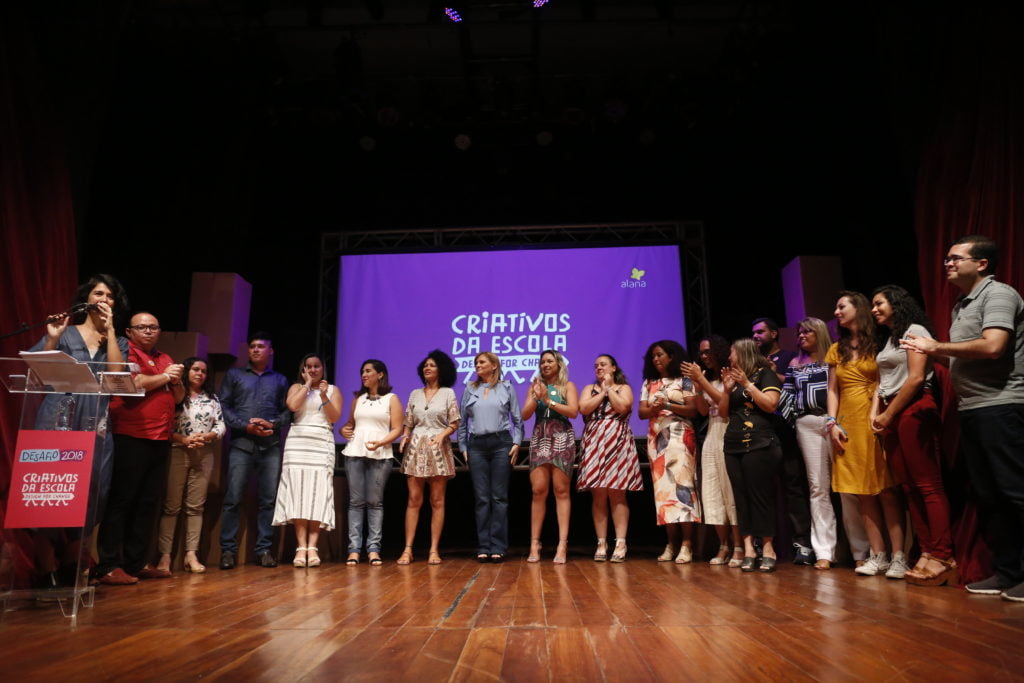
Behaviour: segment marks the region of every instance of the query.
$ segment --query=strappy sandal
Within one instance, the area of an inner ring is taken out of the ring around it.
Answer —
[[[682,545],[678,554],[675,560],[675,564],[688,564],[692,562],[692,550],[690,546]]]
[[[306,566],[309,568],[316,568],[321,566],[321,560],[318,554],[318,549],[315,547],[309,547],[306,549],[307,557],[307,561]]]
[[[370,566],[383,566],[383,561],[378,552],[372,552],[368,554],[368,562]]]
[[[607,544],[606,539],[599,539],[597,542],[597,547],[593,558],[595,562],[604,562],[608,559]]]
[[[358,565],[360,561],[360,557],[359,553],[350,553],[345,561],[346,565],[350,566],[354,566]]]
[[[442,558],[436,550],[431,550],[428,556],[428,560],[427,564],[432,565],[438,565],[442,563]]]
[[[610,558],[610,562],[615,563],[622,563],[625,561],[627,552],[626,539],[624,538],[616,538],[616,543],[614,551]]]
[[[406,545],[404,549],[397,562],[398,565],[408,565],[413,562],[412,546]]]
[[[709,562],[710,565],[724,565],[728,563],[732,554],[728,545],[720,544],[717,554]]]
[[[553,561],[554,564],[566,564],[567,558],[567,540],[563,539],[558,543]]]
[[[906,572],[905,577],[918,578],[922,578],[922,574],[926,572],[925,568],[929,560],[934,559],[933,556],[928,553],[922,553],[914,567],[910,569]]]
[[[540,560],[541,544],[539,539],[533,538],[535,539],[531,539],[531,545],[530,552],[527,558],[527,563],[538,563]]]
[[[677,554],[678,554],[678,550],[671,545],[673,544],[667,544],[665,548],[661,554],[657,558],[657,562],[672,562]]]
[[[307,547],[297,547],[295,557],[292,564],[297,568],[307,568]]]
[[[731,557],[727,564],[728,568],[740,568],[744,559],[745,550],[741,547],[734,547],[732,553]]]
[[[936,572],[925,570],[913,576],[908,573],[904,576],[904,580],[912,585],[921,586],[941,586],[947,584],[952,586],[956,586],[959,576],[959,570],[955,559],[945,560],[932,556],[928,559],[938,562],[943,565],[943,570]]]

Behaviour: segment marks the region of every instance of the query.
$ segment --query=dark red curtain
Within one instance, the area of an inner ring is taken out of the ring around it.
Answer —
[[[934,53],[945,55],[945,75],[939,80],[940,106],[934,136],[923,154],[918,174],[915,205],[915,228],[918,241],[919,271],[924,303],[940,338],[948,340],[951,310],[959,291],[946,282],[942,260],[950,243],[961,235],[980,234],[994,237],[1001,246],[1001,260],[996,277],[1020,290],[1024,280],[1024,107],[1019,73],[1014,69],[1021,57],[1018,37],[1011,33],[1018,24],[1008,16],[1000,16],[987,8],[955,21],[944,43],[937,46]],[[964,463],[955,461],[955,446],[958,435],[954,403],[946,401],[944,445],[950,452],[951,473],[949,493],[954,509],[954,543],[963,582],[986,578],[991,571],[990,555],[984,543],[976,508],[964,483],[969,480]]]
[[[1007,33],[1017,22],[1001,22],[998,16],[974,19],[961,29],[969,34],[949,37],[949,73],[939,87],[944,96],[932,141],[923,154],[918,174],[915,207],[915,228],[918,241],[919,271],[924,302],[939,335],[948,340],[951,309],[958,292],[946,282],[942,260],[951,241],[965,234],[983,234],[997,239],[1003,249],[997,277],[1020,290],[1024,282],[1024,96],[1020,73],[1013,69],[1023,55],[1018,38]]]
[[[71,192],[64,153],[64,146],[47,97],[45,78],[38,65],[29,30],[12,3],[3,3],[0,13],[0,197],[0,235],[3,266],[0,270],[0,288],[6,301],[0,307],[0,335],[15,330],[22,323],[34,323],[66,307],[77,283],[77,255]],[[23,399],[0,388],[0,501],[0,530],[5,512],[11,466]],[[25,536],[3,532],[5,548],[14,554],[21,574],[32,564]],[[43,332],[38,330],[0,341],[0,357],[16,356],[19,350],[30,347]]]

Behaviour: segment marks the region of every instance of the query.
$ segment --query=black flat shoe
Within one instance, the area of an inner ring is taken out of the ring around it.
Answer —
[[[763,557],[760,564],[759,571],[763,573],[767,573],[774,572],[776,568],[777,559],[770,557]]]
[[[230,570],[236,568],[236,557],[235,553],[228,551],[224,551],[221,556],[219,567],[222,570]]]
[[[480,563],[486,563],[490,562],[490,558],[487,554],[481,553],[476,556],[477,561]]]
[[[753,572],[757,570],[759,562],[757,558],[748,556],[741,562],[740,568],[742,572]]]
[[[505,554],[501,553],[502,554],[492,554],[489,559],[491,563],[499,564],[504,562],[505,558]]]

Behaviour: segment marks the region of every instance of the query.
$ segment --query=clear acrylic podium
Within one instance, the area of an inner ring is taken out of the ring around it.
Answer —
[[[97,521],[100,483],[109,476],[113,461],[108,458],[107,409],[110,395],[144,396],[134,385],[131,363],[80,362],[59,351],[22,354],[20,358],[0,358],[0,382],[9,393],[23,396],[17,447],[11,457],[12,473],[7,499],[0,502],[5,506],[4,528],[0,532],[0,601],[4,612],[14,608],[19,601],[56,602],[74,625],[80,607],[93,606],[94,592],[82,559],[88,556],[91,534]],[[45,574],[31,577],[28,571],[30,555],[46,555],[53,549],[52,566],[42,568]],[[75,557],[64,565],[74,566],[73,575],[66,575],[63,582],[57,581],[60,553],[67,557],[69,548]],[[34,589],[17,586],[31,579]],[[82,485],[87,477],[88,487]]]

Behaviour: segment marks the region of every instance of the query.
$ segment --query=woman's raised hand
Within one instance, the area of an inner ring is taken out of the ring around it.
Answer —
[[[70,321],[70,316],[66,314],[57,314],[47,319],[47,323],[46,328],[48,336],[55,341],[58,340],[67,328]]]
[[[702,374],[701,368],[698,364],[684,361],[680,365],[680,369],[683,375],[690,378],[695,381],[699,379]]]
[[[97,320],[98,318],[97,329],[101,334],[107,334],[113,321],[113,312],[109,304],[101,301],[96,303]]]
[[[534,398],[537,402],[541,402],[545,396],[546,390],[539,377],[535,377],[531,384],[531,391]]]

